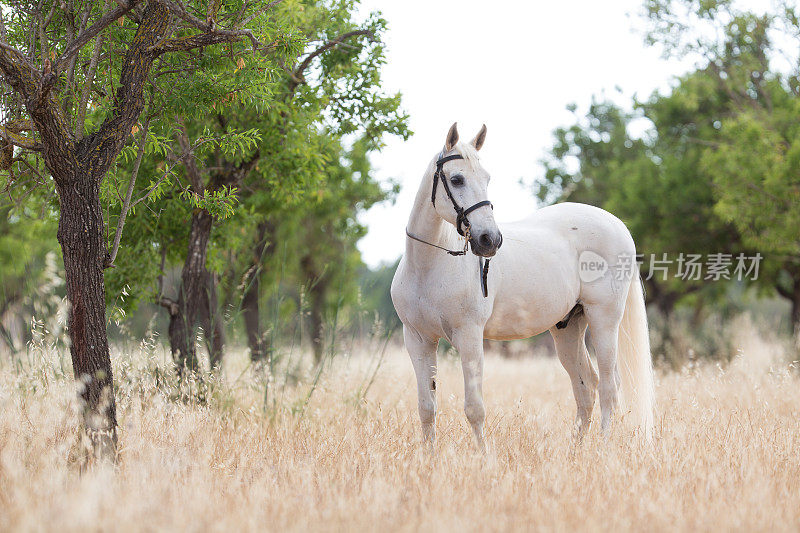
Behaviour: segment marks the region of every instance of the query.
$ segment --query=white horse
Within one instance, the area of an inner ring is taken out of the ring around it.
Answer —
[[[480,447],[484,452],[483,339],[509,340],[531,337],[549,329],[560,360],[569,375],[577,405],[577,433],[582,436],[588,429],[599,383],[602,432],[608,435],[622,384],[629,415],[649,439],[653,427],[654,395],[652,368],[644,301],[636,266],[634,241],[624,224],[610,213],[592,206],[566,202],[541,209],[524,220],[504,225],[500,234],[487,195],[489,175],[479,163],[478,152],[486,137],[485,125],[469,144],[459,143],[456,123],[447,134],[445,145],[427,167],[408,222],[406,249],[390,288],[393,302],[404,327],[404,338],[417,378],[419,412],[425,441],[432,444],[435,439],[437,346],[440,338],[446,338],[461,355],[465,391],[464,410]],[[584,341],[589,326],[598,368],[591,361]],[[474,255],[466,254],[468,241]]]

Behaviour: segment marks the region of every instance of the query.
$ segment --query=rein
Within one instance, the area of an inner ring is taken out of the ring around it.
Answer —
[[[459,256],[466,255],[468,250],[469,242],[469,237],[466,239],[463,250],[451,250],[447,248],[434,244],[419,238],[410,233],[406,228],[406,235],[410,238],[414,240],[442,250],[453,256]],[[467,230],[467,234],[469,235],[469,230]]]
[[[436,163],[436,170],[434,174],[431,197],[431,201],[435,208],[437,186],[440,179],[443,187],[457,214],[456,223],[457,232],[465,238],[463,250],[452,250],[424,240],[412,234],[406,229],[406,236],[414,240],[442,250],[453,256],[461,256],[466,255],[469,248],[470,234],[470,225],[467,215],[481,207],[488,206],[493,209],[492,203],[488,200],[480,201],[465,209],[458,205],[454,198],[442,168],[445,162],[464,158],[461,154],[455,154],[443,157],[443,151]],[[488,272],[490,259],[480,257],[479,264],[479,271],[481,278],[481,285],[483,296],[488,297]]]

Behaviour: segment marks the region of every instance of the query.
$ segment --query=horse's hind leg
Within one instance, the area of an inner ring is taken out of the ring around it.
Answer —
[[[424,442],[432,446],[435,440],[435,422],[437,406],[436,398],[437,342],[422,337],[414,330],[404,325],[404,340],[416,374],[418,393],[418,409],[421,422]]]
[[[587,324],[586,317],[582,313],[571,318],[564,329],[559,329],[555,327],[550,330],[560,360],[571,380],[577,407],[576,423],[578,428],[578,436],[582,437],[589,428],[598,384],[598,377],[587,351],[585,343],[585,335]]]
[[[616,306],[589,305],[585,307],[586,316],[592,337],[592,342],[597,360],[599,376],[599,395],[601,411],[601,428],[605,436],[609,434],[613,415],[619,400],[620,376],[617,362],[618,346],[618,335],[623,309]]]

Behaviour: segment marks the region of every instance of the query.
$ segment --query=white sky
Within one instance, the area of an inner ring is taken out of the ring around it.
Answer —
[[[552,142],[551,132],[557,127],[571,123],[571,115],[564,107],[573,102],[585,111],[593,95],[605,94],[619,103],[628,104],[634,94],[644,99],[658,88],[667,88],[672,77],[686,71],[692,64],[663,61],[658,50],[646,47],[641,30],[643,23],[638,16],[643,0],[476,1],[468,0],[363,0],[363,12],[380,10],[390,25],[385,38],[388,63],[382,68],[385,90],[402,92],[404,109],[410,114],[411,140],[389,139],[386,149],[372,158],[378,179],[397,178],[403,186],[395,204],[374,207],[363,218],[370,231],[358,246],[366,263],[373,267],[384,261],[393,261],[403,253],[405,240],[404,230],[423,172],[430,158],[441,149],[449,126],[457,120],[462,139],[471,139],[484,122],[489,127],[486,143],[481,151],[482,163],[492,176],[489,193],[498,223],[522,218],[537,207],[532,191],[519,185],[520,177],[530,181],[543,173],[539,162]]]

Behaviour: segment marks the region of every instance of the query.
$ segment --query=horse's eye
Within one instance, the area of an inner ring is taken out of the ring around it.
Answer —
[[[460,186],[464,185],[464,180],[463,176],[459,175],[454,175],[450,180],[452,185],[456,186]]]

